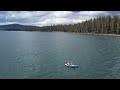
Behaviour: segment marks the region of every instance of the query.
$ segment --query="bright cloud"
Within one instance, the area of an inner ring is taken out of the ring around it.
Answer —
[[[0,26],[1,25],[13,24],[14,24],[18,22],[0,22]]]
[[[70,11],[31,11],[33,12],[27,11],[0,11],[0,25],[8,24],[19,23],[17,24],[30,25],[42,26],[51,25],[64,24],[68,24],[79,23],[83,21],[95,18],[101,16],[113,15],[113,13],[114,15],[114,11],[76,11],[78,12]],[[116,12],[115,12],[116,14],[120,14],[120,12],[118,11]]]

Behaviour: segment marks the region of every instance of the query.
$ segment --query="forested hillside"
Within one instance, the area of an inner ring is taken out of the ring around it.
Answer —
[[[87,20],[83,22],[77,24],[71,25],[63,25],[49,26],[43,27],[41,28],[43,32],[44,31],[60,31],[69,32],[73,32],[88,33],[99,33],[103,34],[101,33],[106,34],[120,34],[120,16],[116,16],[110,17],[112,16],[109,16],[105,17],[100,17],[95,19]]]

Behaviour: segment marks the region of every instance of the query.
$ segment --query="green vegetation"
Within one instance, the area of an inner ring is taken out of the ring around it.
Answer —
[[[120,34],[120,18],[119,16],[115,16],[111,17],[112,16],[109,16],[105,17],[100,17],[95,19],[87,20],[83,22],[77,24],[71,25],[73,24],[69,25],[62,25],[50,26],[46,26],[41,28],[41,31],[58,31],[69,32],[73,32],[86,33],[90,33],[105,34]]]
[[[17,29],[7,29],[5,30],[24,31],[49,31],[47,32],[56,31],[69,32],[73,32],[86,33],[90,33],[105,34],[120,34],[120,16],[114,15],[116,16],[111,17],[113,16],[99,17],[94,19],[88,20],[85,21],[77,24],[61,25],[57,25],[45,26],[41,27],[31,26],[22,27]]]

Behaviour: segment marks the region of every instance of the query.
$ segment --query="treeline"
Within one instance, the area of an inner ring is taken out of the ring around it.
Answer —
[[[23,27],[15,28],[0,28],[0,30],[7,31],[40,31],[42,29],[40,27],[34,26],[21,26]]]
[[[100,17],[94,19],[88,20],[85,21],[77,24],[61,25],[55,25],[47,26],[39,27],[33,26],[23,27],[18,29],[14,29],[15,30],[18,31],[46,31],[44,32],[49,31],[47,32],[56,31],[68,32],[72,32],[87,33],[91,33],[106,34],[120,34],[120,16],[114,15],[116,16],[112,16]],[[9,29],[10,30],[12,30],[14,30],[13,29]]]
[[[118,15],[112,17],[110,16],[104,17],[100,17],[95,19],[87,20],[83,22],[77,24],[71,25],[73,24],[69,25],[60,25],[46,26],[41,28],[41,31],[59,31],[68,32],[72,32],[87,33],[93,33],[108,34],[120,34],[120,16],[116,16]]]

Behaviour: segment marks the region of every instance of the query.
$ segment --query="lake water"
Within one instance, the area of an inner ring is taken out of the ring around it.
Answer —
[[[57,32],[35,32],[15,31],[1,31],[0,34],[0,78],[3,79],[116,79],[116,78],[120,79],[120,37],[108,36],[83,35],[81,35],[77,33]],[[77,68],[68,68],[63,65],[69,60],[76,64],[80,66]]]

